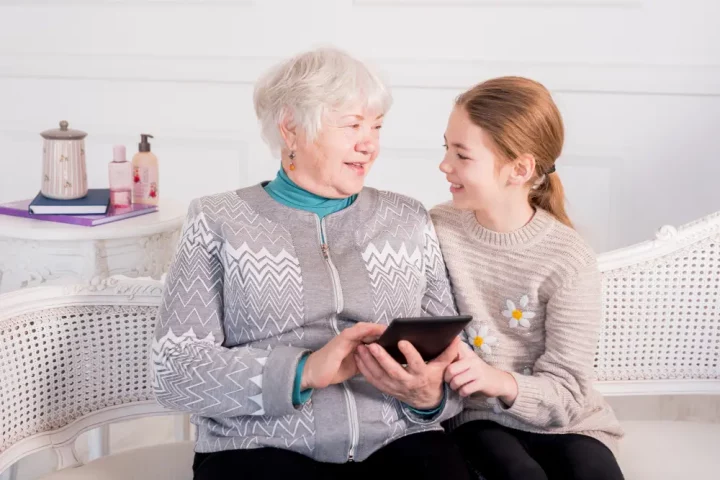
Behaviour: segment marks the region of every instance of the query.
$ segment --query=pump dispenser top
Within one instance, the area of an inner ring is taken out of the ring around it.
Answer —
[[[148,138],[154,138],[152,135],[148,134],[141,134],[141,141],[139,144],[139,152],[150,152],[151,150],[151,146],[149,142],[148,143]]]

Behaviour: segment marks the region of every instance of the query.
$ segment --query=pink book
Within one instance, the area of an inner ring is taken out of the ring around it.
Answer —
[[[85,226],[95,226],[126,219],[158,211],[158,205],[134,204],[128,207],[115,208],[110,206],[107,213],[103,215],[42,215],[29,213],[28,208],[33,199],[0,204],[0,214],[33,219],[47,221]]]

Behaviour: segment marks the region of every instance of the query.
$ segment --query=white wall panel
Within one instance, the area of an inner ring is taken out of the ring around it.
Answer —
[[[480,80],[508,74],[529,76],[545,83],[552,91],[564,115],[567,132],[565,152],[557,168],[566,186],[573,220],[599,252],[647,238],[659,224],[685,222],[719,208],[720,138],[715,132],[720,121],[720,3],[707,0],[448,0],[252,0],[0,0],[0,202],[34,196],[39,186],[41,139],[38,134],[66,118],[73,127],[87,131],[89,173],[92,186],[104,186],[113,143],[124,143],[132,156],[141,132],[155,134],[153,149],[160,157],[162,193],[186,201],[198,195],[249,185],[272,176],[278,168],[260,139],[252,108],[252,84],[261,72],[280,59],[312,46],[334,44],[376,64],[392,84],[396,102],[383,130],[382,153],[368,183],[416,196],[430,206],[448,198],[444,177],[436,168],[442,157],[442,136],[454,96]]]

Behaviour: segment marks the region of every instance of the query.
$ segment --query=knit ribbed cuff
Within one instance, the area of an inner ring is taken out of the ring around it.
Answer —
[[[505,411],[509,414],[517,418],[530,422],[536,421],[539,409],[538,407],[543,395],[542,391],[538,383],[538,379],[532,376],[522,374],[515,372],[510,372],[514,377],[518,387],[518,394],[512,406]]]
[[[263,390],[262,395],[264,414],[268,416],[281,416],[297,413],[296,407],[292,402],[292,396],[294,388],[297,366],[300,360],[308,351],[294,347],[278,346],[273,349],[268,358],[263,371]]]

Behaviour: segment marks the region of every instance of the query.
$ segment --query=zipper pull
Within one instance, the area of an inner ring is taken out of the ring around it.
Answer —
[[[326,244],[322,244],[321,247],[322,252],[325,259],[328,259],[329,257],[329,246]]]

